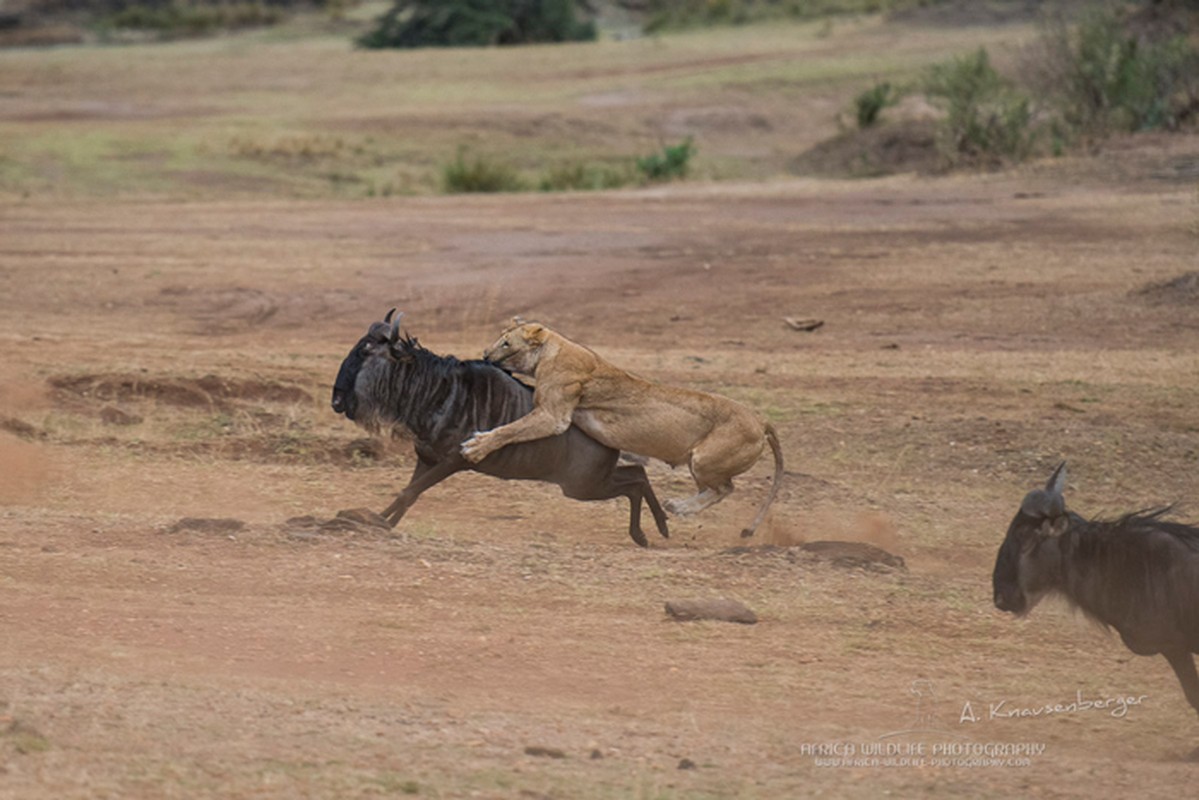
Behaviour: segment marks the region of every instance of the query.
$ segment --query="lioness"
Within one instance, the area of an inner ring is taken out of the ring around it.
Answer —
[[[733,491],[732,478],[748,470],[757,460],[768,442],[774,454],[775,470],[772,485],[752,524],[741,532],[744,537],[752,536],[777,494],[784,469],[780,445],[774,428],[746,407],[730,399],[693,390],[655,384],[618,368],[588,349],[539,324],[522,322],[518,318],[484,354],[484,359],[511,372],[531,375],[535,383],[534,409],[525,416],[489,431],[477,433],[462,444],[462,454],[474,463],[506,445],[562,433],[573,423],[592,437],[610,447],[661,460],[673,466],[686,463],[700,491],[691,498],[666,502],[665,509],[679,515],[696,513],[723,499]]]

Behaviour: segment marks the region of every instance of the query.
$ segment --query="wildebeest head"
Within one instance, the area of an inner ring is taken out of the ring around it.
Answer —
[[[331,402],[332,408],[336,413],[343,414],[350,420],[355,420],[358,410],[358,403],[355,389],[358,376],[370,359],[379,358],[395,361],[397,357],[396,350],[400,342],[399,333],[399,324],[403,316],[402,312],[392,320],[396,309],[392,308],[387,314],[383,322],[374,322],[366,333],[354,346],[341,364],[333,389]]]
[[[1070,521],[1062,493],[1066,480],[1065,462],[1057,467],[1045,487],[1028,493],[1008,528],[1006,537],[999,550],[993,574],[994,603],[998,609],[1022,616],[1026,614],[1048,593],[1059,587],[1061,568],[1060,536],[1069,527]]]

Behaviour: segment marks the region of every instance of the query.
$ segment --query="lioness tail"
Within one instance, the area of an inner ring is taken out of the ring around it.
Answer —
[[[784,463],[780,443],[775,428],[769,423],[765,423],[765,436],[770,446],[774,456],[775,469],[771,486],[767,496],[758,511],[756,516],[750,526],[744,529],[741,533],[742,538],[752,537],[762,522],[778,493],[784,473]]]

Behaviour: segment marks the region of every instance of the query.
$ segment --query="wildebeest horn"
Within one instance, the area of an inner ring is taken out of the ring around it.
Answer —
[[[392,308],[386,315],[383,322],[391,323],[393,314],[396,312],[397,308]]]
[[[1065,506],[1063,494],[1067,477],[1066,462],[1062,461],[1049,479],[1045,490],[1050,500],[1050,516],[1059,516],[1065,512]]]
[[[400,324],[405,312],[400,312],[391,324],[391,328],[389,336],[389,342],[393,345],[397,343],[400,331]],[[389,312],[388,317],[390,318],[392,312]],[[394,312],[395,309],[391,310]]]
[[[1055,471],[1044,489],[1033,490],[1027,494],[1022,503],[1021,508],[1022,512],[1032,517],[1054,519],[1061,517],[1065,514],[1065,506],[1063,494],[1066,478],[1065,462],[1062,462]]]
[[[1066,462],[1062,461],[1056,468],[1046,485],[1045,490],[1052,494],[1061,494],[1066,482]]]

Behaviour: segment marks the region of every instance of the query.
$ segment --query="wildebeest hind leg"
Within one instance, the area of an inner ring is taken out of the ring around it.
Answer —
[[[666,514],[653,489],[643,468],[639,468],[644,482],[643,489],[643,495],[646,502],[649,507],[660,535],[665,538],[669,538],[669,532]]]
[[[729,437],[717,437],[714,433],[701,442],[690,454],[689,469],[700,491],[694,496],[684,499],[672,499],[666,503],[666,510],[681,516],[695,514],[719,502],[733,492],[732,477],[739,473],[741,464],[720,448],[732,446],[725,440]]]
[[[640,530],[640,503],[643,499],[648,506],[658,531],[663,538],[669,538],[669,531],[666,514],[657,498],[644,467],[640,465],[630,464],[616,468],[615,475],[632,504],[631,512],[635,514],[635,518],[631,521],[631,529]]]
[[[630,516],[629,535],[640,547],[648,547],[648,541],[640,526],[641,504],[646,489],[649,485],[643,467],[629,465],[615,468],[598,483],[594,480],[572,481],[561,484],[563,494],[572,499],[587,501],[610,499],[623,496],[630,501]]]
[[[393,502],[380,515],[387,519],[391,527],[395,527],[410,507],[423,492],[455,473],[469,468],[469,464],[459,456],[435,464],[423,460],[419,460],[408,485],[398,494]]]

